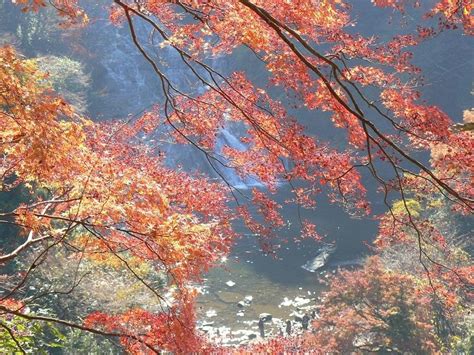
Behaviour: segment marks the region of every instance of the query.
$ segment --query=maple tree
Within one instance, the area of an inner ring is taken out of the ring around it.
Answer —
[[[473,207],[473,136],[471,130],[453,129],[453,122],[441,109],[423,102],[418,88],[421,70],[411,63],[409,48],[431,39],[443,31],[461,26],[466,34],[473,34],[472,5],[468,0],[441,0],[425,11],[425,19],[413,34],[398,35],[386,43],[347,30],[354,24],[349,3],[341,0],[302,1],[159,1],[138,1],[110,1],[110,21],[129,29],[131,40],[152,68],[162,86],[165,100],[136,119],[97,123],[83,117],[49,88],[47,77],[30,61],[25,61],[10,47],[1,48],[1,106],[2,180],[3,190],[25,187],[29,194],[28,201],[0,214],[5,221],[19,227],[17,247],[0,256],[0,263],[8,263],[40,245],[37,258],[22,274],[14,276],[15,285],[0,304],[2,313],[30,320],[51,321],[108,336],[119,337],[124,347],[132,353],[155,352],[164,349],[176,352],[207,351],[209,345],[194,330],[193,296],[190,282],[195,281],[223,255],[229,251],[234,234],[230,222],[237,216],[245,221],[249,229],[268,239],[285,225],[273,196],[282,180],[292,186],[294,198],[287,202],[311,209],[317,196],[324,191],[354,215],[371,214],[361,171],[367,170],[379,187],[388,212],[380,217],[380,232],[374,244],[381,249],[409,241],[418,252],[428,281],[426,289],[447,312],[458,303],[460,295],[445,291],[470,284],[469,267],[438,260],[439,254],[449,252],[435,226],[416,211],[423,196],[438,194],[451,201],[453,212],[470,215]],[[319,320],[322,338],[270,345],[273,349],[317,346],[329,351],[354,348],[354,328],[362,324],[381,347],[401,349],[407,344],[397,343],[389,332],[396,331],[398,340],[422,338],[412,346],[432,352],[438,348],[431,334],[430,305],[405,293],[419,288],[413,276],[382,271],[375,258],[361,271],[341,274],[351,286],[365,285],[364,294],[353,294],[337,280],[333,281],[322,319],[335,323],[328,327]],[[53,246],[65,247],[74,259],[125,269],[154,294],[163,309],[157,313],[135,308],[115,315],[100,311],[89,314],[83,324],[37,315],[26,310],[27,301],[15,301],[31,273]],[[294,108],[328,112],[334,126],[345,130],[347,141],[341,150],[307,133],[305,127],[288,112],[285,104],[240,71],[226,77],[207,64],[208,57],[228,55],[241,46],[250,49],[268,70],[270,86],[281,86]],[[160,135],[164,124],[172,128],[174,143],[189,144],[200,151],[223,181],[222,185],[167,168],[158,148],[137,139],[140,133]],[[138,21],[153,31],[153,42],[173,50],[196,80],[208,89],[203,95],[184,91],[168,77],[135,29]],[[16,0],[26,10],[38,11],[52,4],[67,26],[87,25],[88,17],[77,0]],[[240,139],[246,151],[227,146],[216,154],[218,131],[228,124],[241,124],[246,130]],[[167,286],[178,287],[171,305],[137,268],[144,264],[166,276]],[[257,179],[266,189],[253,189],[251,197],[225,179],[221,170],[230,167],[243,178]],[[374,0],[374,7],[393,8],[403,13],[421,5],[419,1]],[[391,324],[391,318],[415,323],[412,334],[404,334],[398,323]],[[302,220],[302,234],[319,239],[314,224]],[[432,152],[430,165],[418,159],[418,151]],[[348,297],[353,302],[369,297],[377,297],[369,306],[344,300]],[[349,312],[348,320],[340,323],[338,311]],[[258,220],[248,211],[251,204],[257,205]],[[235,211],[228,207],[232,197],[239,205]],[[376,302],[389,298],[389,308]],[[429,252],[433,247],[441,251],[434,256]],[[5,330],[15,338],[6,321]],[[340,308],[342,298],[346,308]]]
[[[387,268],[380,256],[373,256],[368,258],[362,269],[356,270],[343,270],[329,281],[329,290],[323,294],[323,299],[318,308],[318,317],[313,322],[313,331],[296,337],[274,339],[269,343],[253,345],[246,348],[249,353],[265,351],[269,347],[277,353],[305,351],[319,353],[354,353],[377,352],[415,353],[433,353],[455,349],[469,352],[469,344],[464,350],[461,344],[463,338],[469,341],[469,329],[457,320],[467,315],[470,309],[461,306],[468,300],[449,285],[439,286],[437,291],[443,294],[442,299],[435,300],[430,286],[426,279],[399,270]],[[440,305],[450,318],[443,318],[444,329],[440,329],[441,325],[432,319],[438,315],[436,309]],[[456,325],[464,328],[457,329],[457,336],[446,336],[447,327]]]
[[[19,227],[16,246],[0,257],[0,262],[5,263],[14,259],[36,244],[42,244],[43,248],[9,291],[1,298],[8,301],[12,295],[20,295],[27,278],[44,259],[50,249],[59,244],[74,252],[73,257],[78,260],[86,257],[93,262],[103,262],[107,265],[125,268],[156,294],[157,302],[162,302],[170,320],[185,314],[170,307],[159,293],[141,277],[137,267],[140,262],[149,263],[155,270],[166,274],[170,284],[178,286],[180,291],[176,298],[182,298],[183,305],[188,304],[193,292],[186,289],[187,282],[195,280],[216,260],[228,250],[232,234],[229,228],[225,196],[221,188],[201,178],[199,180],[165,168],[158,157],[151,154],[146,147],[130,144],[129,140],[134,131],[123,122],[102,125],[93,123],[76,115],[72,107],[50,91],[45,81],[45,75],[35,69],[34,62],[22,60],[11,47],[1,49],[2,117],[2,183],[4,191],[21,185],[30,191],[29,200],[8,211],[2,211],[2,219]],[[27,304],[9,303],[1,304],[2,311],[24,317],[33,317],[22,313]],[[166,316],[161,322],[169,326]]]
[[[373,256],[367,262],[363,269],[359,271],[342,271],[338,277],[331,282],[330,289],[325,295],[325,300],[320,310],[321,316],[314,324],[316,331],[314,335],[315,347],[327,352],[336,351],[348,352],[353,351],[378,351],[417,352],[434,353],[443,347],[439,333],[433,318],[435,305],[430,288],[426,281],[415,278],[411,275],[394,270],[386,270],[380,260]],[[443,310],[448,311],[451,317],[461,310],[455,306],[463,303],[458,300],[454,290],[446,288],[438,290],[443,292]]]

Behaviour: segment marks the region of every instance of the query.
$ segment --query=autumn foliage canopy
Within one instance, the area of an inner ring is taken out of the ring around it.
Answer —
[[[444,111],[423,101],[419,89],[423,73],[413,64],[410,48],[435,39],[443,31],[454,30],[461,35],[473,35],[472,3],[467,0],[438,0],[428,7],[415,0],[373,0],[373,6],[403,14],[423,9],[416,31],[398,35],[385,43],[358,33],[350,1],[336,0],[125,1],[115,0],[107,8],[112,24],[129,28],[130,40],[152,68],[165,98],[139,116],[100,122],[84,116],[52,89],[47,75],[10,45],[0,48],[0,166],[2,193],[21,191],[28,197],[19,204],[0,210],[1,223],[16,225],[13,247],[2,242],[0,264],[7,267],[18,260],[29,260],[21,272],[5,272],[7,287],[0,300],[0,325],[20,350],[26,330],[18,330],[13,323],[19,319],[42,323],[49,322],[118,339],[129,353],[156,353],[163,350],[179,353],[224,351],[195,330],[194,300],[196,293],[193,286],[219,259],[229,253],[236,235],[231,222],[243,219],[248,229],[267,242],[286,224],[274,197],[282,183],[291,185],[293,198],[285,202],[306,209],[317,208],[315,198],[322,193],[353,215],[366,218],[373,217],[363,174],[368,173],[387,209],[379,217],[379,232],[373,245],[376,255],[402,244],[417,254],[418,271],[389,268],[375,255],[359,270],[341,272],[330,284],[311,335],[290,339],[275,339],[263,344],[234,351],[312,351],[324,353],[362,351],[437,352],[460,332],[453,324],[463,317],[472,284],[472,268],[452,250],[444,235],[425,213],[435,201],[456,214],[469,215],[473,208],[474,137],[471,129],[459,129]],[[35,275],[35,268],[46,260],[53,250],[63,250],[69,259],[128,273],[156,299],[153,306],[109,312],[99,307],[81,319],[45,316],[34,312],[36,298],[48,295],[26,296],[25,286]],[[169,167],[159,143],[151,144],[143,136],[189,145],[204,155],[220,181]],[[174,51],[194,78],[206,88],[205,93],[187,92],[166,75],[150,48],[137,34],[137,23],[153,32],[156,50],[163,48]],[[259,87],[242,71],[226,76],[213,68],[208,59],[228,55],[243,48],[255,54],[266,68],[269,87]],[[41,11],[54,5],[66,31],[88,25],[90,19],[78,0],[17,0],[23,11]],[[294,112],[301,110],[315,112],[313,126],[326,117],[345,134],[345,141],[334,144],[309,133]],[[229,124],[245,128],[240,140],[248,148],[243,151],[230,146],[217,150],[217,138],[221,129]],[[225,179],[222,170],[231,168],[243,179],[258,180],[264,187],[245,192]],[[301,220],[301,231],[304,237],[321,238],[311,221]],[[166,297],[163,290],[173,290],[173,297]],[[160,288],[152,280],[160,274]],[[431,155],[429,162],[418,157]],[[274,86],[283,90],[275,96]]]

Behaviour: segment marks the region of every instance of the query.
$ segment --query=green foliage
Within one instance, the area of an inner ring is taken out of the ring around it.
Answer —
[[[91,80],[89,74],[85,74],[84,66],[79,62],[64,56],[60,57],[51,55],[36,58],[31,61],[35,62],[40,70],[49,74],[48,81],[56,92],[60,94],[80,113],[84,113],[87,109],[87,91],[90,85]]]
[[[33,322],[27,319],[17,316],[9,316],[0,320],[0,354],[13,354],[22,353],[22,349],[28,353],[39,354],[49,354],[48,349],[63,347],[63,343],[67,338],[53,324],[40,322]],[[14,338],[11,336],[10,331],[14,334]]]
[[[97,336],[91,333],[85,332],[78,329],[70,329],[63,337],[61,345],[62,354],[91,355],[107,355],[118,354],[120,351],[120,347],[111,340],[109,340],[103,337]]]
[[[33,322],[27,319],[17,316],[10,316],[6,319],[0,319],[0,354],[20,354],[24,351],[33,354],[49,354],[53,353],[70,354],[98,354],[116,354],[120,352],[118,345],[114,344],[113,341],[81,330],[68,328],[61,329],[51,323],[39,322]],[[11,336],[9,330],[14,333],[15,339]]]
[[[413,199],[408,199],[404,202],[403,200],[397,201],[393,204],[392,208],[395,215],[406,214],[408,210],[413,217],[419,217],[421,210],[422,209],[420,204],[417,200]]]
[[[33,347],[34,339],[33,325],[24,319],[18,317],[14,317],[9,321],[5,322],[2,320],[0,324],[0,353],[9,354],[19,353],[21,349],[18,347],[17,342],[23,347],[31,348]],[[13,338],[7,328],[15,334],[15,338]]]

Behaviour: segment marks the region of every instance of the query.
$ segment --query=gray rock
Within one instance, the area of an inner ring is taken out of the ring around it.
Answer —
[[[258,325],[259,330],[260,334],[260,335],[263,339],[265,336],[265,331],[264,322],[263,318],[260,318]]]
[[[309,316],[305,314],[302,320],[302,326],[304,330],[308,330],[310,317]]]
[[[336,249],[336,245],[327,244],[329,245],[324,245],[319,251],[318,255],[312,259],[311,259],[305,263],[302,267],[304,269],[310,272],[314,272],[326,265],[327,262],[330,256],[334,253]]]
[[[303,322],[304,317],[305,315],[301,313],[294,313],[294,320],[297,322]]]

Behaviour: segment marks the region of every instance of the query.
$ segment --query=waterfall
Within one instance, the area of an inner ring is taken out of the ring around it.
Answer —
[[[162,103],[164,98],[160,80],[150,64],[146,61],[133,42],[127,25],[117,26],[108,23],[102,10],[91,4],[90,12],[98,17],[83,33],[94,61],[89,66],[94,81],[89,114],[97,119],[124,118],[128,115],[136,115],[154,105]],[[135,31],[143,46],[175,88],[194,96],[200,95],[209,90],[191,71],[183,62],[178,53],[169,46],[159,47],[159,38],[150,44],[150,26],[140,21],[135,21]],[[224,177],[234,188],[245,189],[263,185],[257,178],[242,178],[232,169],[217,163],[213,168],[209,163],[204,154],[190,145],[170,144],[160,148],[167,156],[167,164],[174,168],[180,167],[188,172],[198,171],[206,174],[212,179],[218,180]],[[238,138],[246,134],[244,125],[226,120],[225,127],[220,129],[213,154],[221,160],[226,161],[221,157],[223,147],[227,146],[244,152],[248,147]],[[228,59],[221,57],[206,63],[224,76],[229,66]],[[211,79],[207,73],[196,66],[195,68],[207,81]],[[149,144],[153,144],[151,138]]]
[[[225,126],[219,130],[215,151],[217,154],[221,154],[223,147],[227,146],[240,151],[246,151],[248,146],[239,139],[239,136],[244,135],[244,127],[235,123],[231,123],[227,121]],[[253,178],[251,177],[241,178],[234,169],[226,167],[219,167],[220,172],[231,185],[239,189],[247,189],[252,187],[263,186],[257,177]]]

